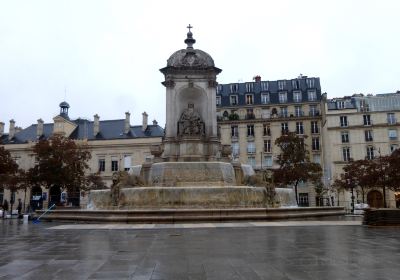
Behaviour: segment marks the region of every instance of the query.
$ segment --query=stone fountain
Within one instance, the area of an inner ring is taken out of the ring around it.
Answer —
[[[166,122],[165,135],[161,145],[152,147],[151,151],[154,157],[153,161],[132,168],[133,176],[137,176],[142,184],[131,187],[124,186],[116,182],[113,186],[120,185],[110,190],[98,190],[90,192],[88,207],[92,209],[181,208],[232,208],[267,207],[266,188],[245,186],[242,182],[253,172],[251,167],[231,162],[229,158],[231,154],[231,147],[221,145],[217,130],[216,101],[216,77],[222,70],[216,67],[211,56],[202,50],[192,48],[195,42],[190,27],[185,42],[187,47],[173,53],[167,61],[167,66],[159,70],[164,74],[165,79],[162,83],[166,89]],[[113,199],[112,193],[114,192],[117,187],[118,200]]]

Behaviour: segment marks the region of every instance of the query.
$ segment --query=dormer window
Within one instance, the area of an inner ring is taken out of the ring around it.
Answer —
[[[262,93],[261,96],[261,103],[264,104],[268,104],[270,102],[270,98],[269,93]]]
[[[264,91],[268,91],[269,89],[269,85],[268,81],[265,81],[261,82],[261,90]]]
[[[253,94],[246,94],[246,105],[250,105],[254,104],[254,101]]]
[[[239,90],[239,84],[231,84],[230,87],[231,93],[237,93]]]
[[[217,96],[216,99],[216,105],[219,106],[221,105],[221,96]]]
[[[294,91],[293,94],[293,101],[296,102],[301,102],[302,100],[302,95],[301,91]]]
[[[253,91],[254,85],[253,83],[246,83],[246,92],[253,92],[254,90]]]
[[[292,80],[292,88],[295,89],[300,89],[300,80],[296,79],[297,80]]]
[[[234,106],[238,105],[238,96],[236,95],[231,95],[230,98],[230,104]]]
[[[287,93],[285,92],[280,92],[279,95],[279,103],[286,103],[287,101]]]
[[[310,78],[306,80],[307,84],[307,87],[310,88],[315,88],[315,80],[314,78]]]
[[[345,102],[343,101],[337,101],[337,109],[344,109],[345,107]]]
[[[316,101],[317,99],[316,91],[314,90],[309,90],[308,93],[308,101]]]
[[[278,89],[280,90],[284,90],[286,87],[286,81],[278,81]]]
[[[217,93],[221,93],[223,90],[223,86],[222,85],[218,85],[217,88]]]

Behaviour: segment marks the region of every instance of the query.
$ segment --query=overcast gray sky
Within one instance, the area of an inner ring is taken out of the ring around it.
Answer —
[[[223,71],[218,77],[219,84],[250,80],[257,74],[264,80],[291,79],[301,74],[321,78],[322,90],[328,93],[329,98],[359,93],[385,93],[400,90],[400,1],[378,0],[294,1],[215,1],[149,1],[103,1],[97,0],[37,1],[0,0],[0,121],[4,121],[8,132],[9,119],[13,118],[18,126],[27,127],[41,117],[48,124],[59,111],[59,103],[65,99],[71,106],[69,114],[72,119],[81,117],[93,120],[93,114],[99,114],[101,120],[124,118],[124,112],[131,111],[131,124],[140,124],[142,111],[148,112],[150,120],[157,119],[163,127],[165,122],[165,91],[161,83],[163,76],[159,71],[173,52],[184,47],[188,23],[192,24],[194,37],[197,41],[195,47],[208,52]]]

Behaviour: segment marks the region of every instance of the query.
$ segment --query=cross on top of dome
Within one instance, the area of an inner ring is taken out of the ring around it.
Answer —
[[[193,35],[190,29],[194,27],[189,24],[187,27],[189,30],[188,34],[187,32],[187,37],[184,42],[185,42],[186,45],[187,43],[187,49],[193,49],[193,45],[196,41],[193,37]]]

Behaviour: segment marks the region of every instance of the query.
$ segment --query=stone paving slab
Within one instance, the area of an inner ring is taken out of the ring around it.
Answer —
[[[143,279],[147,280],[186,279],[222,280],[229,279],[249,280],[270,279],[286,280],[299,279],[329,279],[398,280],[400,273],[400,228],[372,228],[360,225],[360,221],[305,221],[214,224],[125,225],[121,224],[111,225],[60,224],[56,223],[24,224],[14,221],[0,221],[0,279]]]
[[[260,227],[287,227],[300,226],[298,227],[307,226],[358,226],[362,225],[362,221],[284,221],[282,222],[255,222],[233,223],[199,223],[191,224],[193,223],[177,224],[71,224],[61,225],[48,228],[50,229],[59,230],[76,229],[85,230],[106,229],[134,229],[138,230],[143,229],[184,229],[207,228],[215,228]]]

